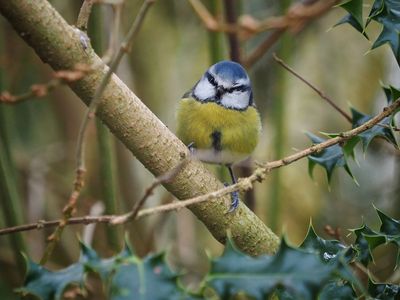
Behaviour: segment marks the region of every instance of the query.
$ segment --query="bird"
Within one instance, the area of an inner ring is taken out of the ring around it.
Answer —
[[[224,60],[210,66],[194,86],[184,94],[178,105],[177,112],[177,136],[186,144],[197,159],[206,163],[223,165],[227,167],[233,184],[237,182],[232,166],[248,158],[254,150],[259,140],[261,129],[261,122],[260,115],[255,105],[250,78],[244,68],[238,63],[228,60]],[[231,194],[231,203],[228,212],[234,212],[239,205],[239,195],[237,191]]]

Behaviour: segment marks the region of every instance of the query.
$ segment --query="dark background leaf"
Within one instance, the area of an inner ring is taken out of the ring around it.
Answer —
[[[318,153],[313,154],[308,156],[309,166],[309,173],[312,177],[312,173],[315,166],[317,164],[321,166],[325,169],[327,176],[328,182],[330,182],[332,177],[333,172],[336,167],[343,167],[348,174],[355,180],[353,175],[346,160],[346,157],[341,146],[339,145],[334,145],[325,149]],[[321,138],[311,133],[307,132],[307,136],[311,139],[314,144],[318,144],[324,142],[326,139]]]

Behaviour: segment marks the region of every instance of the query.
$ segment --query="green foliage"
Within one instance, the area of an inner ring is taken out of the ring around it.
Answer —
[[[368,37],[364,31],[363,18],[362,5],[363,7],[363,0],[351,0],[341,4],[340,6],[346,10],[349,14],[342,18],[335,26],[346,23],[350,24],[353,27],[367,38],[369,38]]]
[[[385,139],[396,147],[397,147],[397,143],[392,128],[391,130],[392,117],[388,117],[379,122],[380,125],[376,125],[370,129],[366,131],[359,134],[358,137],[361,140],[364,153],[366,151],[370,143],[373,139],[377,137],[381,137]],[[360,126],[371,119],[372,119],[372,116],[362,113],[351,107],[352,119],[352,127],[355,128]]]
[[[25,281],[23,287],[16,291],[22,295],[34,295],[41,299],[49,300],[52,299],[61,299],[64,291],[68,286],[74,285],[83,286],[84,278],[84,263],[86,259],[85,255],[83,252],[80,259],[77,263],[73,264],[66,268],[56,272],[49,271],[40,265],[35,263],[27,258],[26,265],[27,263],[27,272]]]
[[[375,299],[395,300],[400,298],[400,288],[398,285],[390,284],[376,284],[371,281],[369,281],[368,286],[368,291],[369,295]]]
[[[400,222],[387,216],[381,210],[376,209],[382,224],[378,232],[364,225],[353,231],[356,237],[354,245],[346,245],[336,240],[326,240],[318,236],[311,225],[303,243],[297,248],[291,246],[283,239],[279,250],[275,255],[269,256],[250,257],[239,251],[228,239],[224,252],[220,257],[212,259],[209,272],[205,275],[200,290],[196,293],[190,292],[179,283],[181,275],[173,271],[166,262],[165,253],[149,255],[141,260],[127,247],[116,256],[106,259],[101,259],[93,249],[81,243],[81,256],[78,262],[64,269],[53,272],[27,259],[28,269],[24,286],[17,291],[22,294],[32,294],[43,300],[61,299],[63,292],[72,285],[84,288],[87,273],[94,272],[98,274],[105,287],[105,292],[111,300],[147,299],[205,299],[203,293],[211,289],[222,299],[232,299],[241,293],[256,299],[266,299],[270,297],[282,299],[353,299],[368,294],[376,299],[396,299],[399,295],[399,286],[369,282],[367,291],[358,281],[350,266],[359,261],[366,267],[372,260],[372,250],[381,244],[393,243],[400,249]]]
[[[346,154],[343,149],[340,145],[334,145],[316,153],[308,156],[309,168],[309,173],[312,178],[314,166],[317,164],[323,167],[326,171],[328,182],[330,182],[332,177],[333,172],[336,167],[343,167],[350,176],[354,179],[353,175],[349,167],[347,162],[347,158],[349,155],[344,155]],[[311,140],[315,144],[323,143],[326,139],[321,138],[311,133],[306,133]],[[354,156],[353,151],[349,151],[351,152],[350,156]]]
[[[395,137],[393,127],[395,126],[394,121],[394,114],[384,119],[378,124],[367,130],[349,139],[343,145],[334,145],[319,152],[308,156],[309,168],[309,175],[312,177],[314,167],[317,164],[323,167],[326,171],[328,182],[330,182],[333,172],[336,167],[343,167],[346,171],[353,179],[357,183],[348,165],[347,160],[349,157],[356,159],[354,149],[360,141],[364,152],[365,152],[373,139],[379,137],[385,139],[396,148],[399,148],[397,141]],[[351,107],[352,119],[352,128],[358,127],[370,120],[373,116],[365,114]],[[400,91],[392,86],[383,86],[383,90],[389,105],[400,97]],[[318,144],[324,142],[326,139],[321,138],[311,133],[306,133],[314,144]],[[340,135],[339,133],[325,134],[332,138]]]
[[[364,34],[365,28],[369,25],[372,20],[379,23],[383,26],[381,33],[376,39],[372,46],[373,49],[387,43],[389,44],[398,63],[400,64],[400,2],[397,0],[375,0],[369,13],[365,26],[363,24],[362,10],[364,2],[363,0],[351,0],[339,5],[344,8],[349,14],[342,19],[337,25],[345,23],[348,23],[360,32]]]
[[[360,252],[359,257],[360,261],[365,265],[368,265],[369,262],[374,261],[371,253],[373,249],[383,244],[391,243],[395,244],[398,248],[398,252],[397,257],[396,266],[398,266],[400,259],[400,254],[399,250],[400,244],[400,224],[399,220],[392,219],[378,209],[376,209],[380,220],[381,224],[379,231],[375,231],[371,229],[365,225],[359,228],[354,230],[357,238],[355,244],[356,249]]]
[[[298,249],[290,247],[285,240],[282,240],[280,249],[275,256],[263,256],[255,258],[249,257],[240,252],[233,246],[232,242],[228,241],[223,254],[219,259],[213,259],[210,272],[206,278],[206,283],[210,285],[223,299],[228,299],[241,291],[257,299],[264,299],[272,293],[277,286],[281,286],[297,299],[314,299],[323,286],[330,280],[336,277],[336,272],[337,266],[334,264],[328,264],[324,261],[320,259],[318,255],[305,249]]]
[[[320,294],[319,297],[320,300],[338,300],[357,299],[356,293],[350,284],[346,282],[334,281],[325,286],[325,287]]]

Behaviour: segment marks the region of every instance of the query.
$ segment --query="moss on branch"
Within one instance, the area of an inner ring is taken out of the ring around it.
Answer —
[[[35,51],[42,60],[50,65],[54,70],[71,69],[78,63],[84,63],[98,67],[82,79],[71,84],[71,88],[86,104],[90,103],[97,86],[106,72],[107,68],[91,48],[83,49],[79,39],[79,33],[75,27],[69,25],[46,0],[14,0],[10,1],[0,1],[0,12],[10,23],[18,33]],[[111,80],[103,94],[97,115],[140,161],[150,171],[157,177],[171,169],[179,163],[183,155],[189,155],[186,147],[141,101],[117,76],[113,75]],[[264,223],[245,206],[241,204],[234,214],[226,214],[227,206],[224,204],[230,202],[229,196],[225,196],[223,201],[210,201],[190,206],[191,211],[201,220],[217,240],[224,242],[226,237],[227,229],[231,231],[235,244],[243,251],[251,255],[256,255],[275,252],[279,245],[279,239]],[[221,189],[223,185],[200,162],[191,161],[173,181],[165,185],[167,189],[179,199],[186,199]]]

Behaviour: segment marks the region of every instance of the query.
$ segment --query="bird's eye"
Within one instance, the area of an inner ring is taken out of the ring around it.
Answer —
[[[227,90],[228,93],[231,93],[235,91],[241,91],[243,92],[247,90],[249,88],[243,85],[237,85],[239,86],[235,86]]]
[[[210,83],[211,84],[216,87],[218,85],[213,75],[208,72],[206,72],[206,75],[207,79]]]

